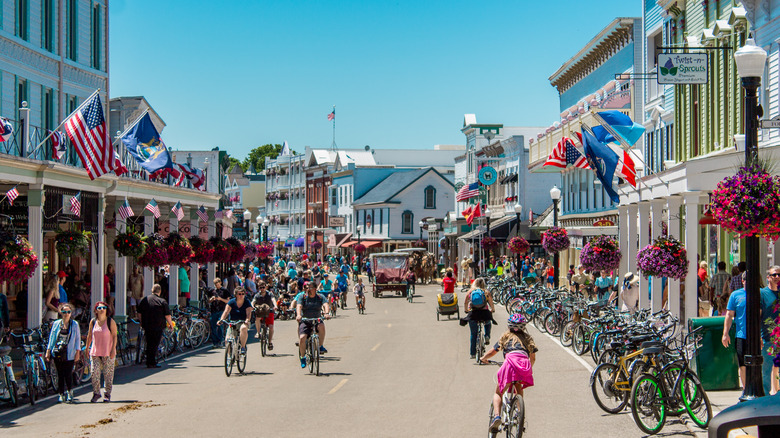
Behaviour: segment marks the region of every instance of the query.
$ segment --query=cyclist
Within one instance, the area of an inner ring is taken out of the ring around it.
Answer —
[[[299,355],[301,368],[305,368],[306,364],[305,353],[307,340],[315,328],[313,321],[302,321],[302,318],[323,318],[322,308],[325,307],[324,319],[329,319],[329,306],[327,298],[323,295],[317,292],[317,287],[312,281],[306,284],[306,291],[298,294],[295,299],[296,305],[296,319],[299,324]],[[319,349],[322,354],[327,353],[327,349],[323,346],[326,333],[324,323],[321,322],[315,326],[319,337]]]
[[[362,297],[363,303],[363,307],[365,310],[365,287],[363,284],[362,278],[359,278],[354,286],[353,291],[355,295],[356,304],[356,308],[358,306],[358,302]]]
[[[480,359],[484,364],[499,351],[502,351],[505,359],[497,374],[498,383],[493,398],[494,411],[497,415],[490,422],[490,432],[497,432],[501,423],[502,396],[510,384],[514,385],[516,393],[523,397],[523,388],[533,386],[533,375],[532,368],[535,361],[535,354],[538,350],[533,339],[526,330],[527,319],[521,314],[515,313],[508,320],[508,329],[494,346]]]
[[[344,295],[344,299],[346,300],[346,296],[348,289],[349,284],[349,280],[347,275],[348,274],[342,271],[336,277],[336,283],[337,289],[336,298],[339,299]]]
[[[346,259],[344,258],[342,258],[342,263],[340,268],[340,272],[346,275],[348,275],[349,274],[351,270],[349,265],[348,264]]]
[[[255,325],[257,333],[256,332],[255,338],[259,338],[261,330],[261,320],[264,320],[266,325],[268,328],[268,349],[273,351],[274,317],[274,310],[277,309],[277,301],[268,290],[267,286],[264,282],[260,282],[257,287],[259,292],[254,297],[252,301],[252,306],[255,311]]]
[[[250,303],[246,298],[246,290],[241,286],[235,287],[235,298],[229,300],[218,323],[220,325],[225,321],[228,316],[230,321],[238,321],[244,319],[244,323],[240,325],[240,337],[241,353],[246,355],[246,344],[248,336],[248,329],[250,326],[252,318],[252,307]]]
[[[489,342],[491,332],[492,314],[495,313],[495,306],[491,294],[488,290],[484,278],[477,278],[472,285],[464,300],[464,310],[467,315],[463,320],[468,321],[471,334],[470,343],[470,355],[472,359],[476,357],[476,349],[478,322],[487,322],[484,326],[484,331],[486,342]]]

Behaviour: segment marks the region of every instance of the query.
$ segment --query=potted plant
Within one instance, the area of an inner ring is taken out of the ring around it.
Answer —
[[[322,248],[322,243],[319,241],[313,241],[310,246],[314,249],[317,250],[321,248]]]
[[[70,230],[66,231],[58,231],[55,239],[57,252],[61,257],[84,256],[89,253],[91,238],[91,233],[78,230]]]
[[[354,246],[354,248],[355,252],[360,253],[362,253],[366,251],[366,247],[364,244],[360,243],[359,243]]]
[[[244,244],[244,249],[245,251],[244,258],[250,260],[254,260],[257,256],[258,250],[257,245],[254,244],[250,242]]]
[[[272,254],[274,249],[273,245],[269,242],[264,242],[259,245],[258,246],[258,256],[261,258],[266,258]]]
[[[228,261],[230,263],[236,263],[240,262],[244,259],[245,251],[243,243],[235,238],[231,237],[224,240],[229,244],[230,248],[230,255]]]
[[[232,252],[232,248],[230,244],[224,240],[218,237],[213,237],[210,239],[214,252],[213,257],[213,261],[219,263],[225,263],[229,262]]]
[[[584,268],[592,271],[601,270],[610,270],[617,269],[622,255],[619,249],[617,241],[611,237],[602,235],[594,238],[583,247],[580,256],[580,262]]]
[[[681,280],[686,277],[688,269],[688,260],[686,250],[680,241],[672,237],[662,236],[654,240],[652,244],[648,245],[640,250],[637,255],[637,266],[645,278],[650,276],[657,277],[667,277]]]
[[[546,252],[554,254],[570,247],[570,241],[567,232],[564,228],[555,226],[551,227],[542,234],[542,245]]]
[[[192,256],[192,248],[188,239],[177,233],[170,233],[165,240],[165,244],[168,251],[168,264],[182,266],[188,264],[191,256]]]
[[[151,267],[159,267],[168,264],[168,251],[165,245],[165,239],[158,234],[156,234],[147,237],[146,242],[148,246],[144,254],[136,260],[140,266]]]
[[[33,274],[38,264],[38,257],[33,250],[31,245],[27,239],[21,236],[14,236],[9,233],[2,233],[0,236],[0,282],[5,281],[12,283],[17,283],[28,280]]]
[[[133,228],[128,227],[126,232],[117,234],[113,244],[114,249],[123,257],[131,257],[135,259],[139,258],[145,253],[148,246],[146,242],[146,237],[140,233],[135,232]]]
[[[490,252],[495,249],[498,245],[498,241],[494,238],[487,236],[483,237],[480,243],[482,248],[487,252]]]
[[[780,177],[772,176],[767,169],[768,165],[766,161],[748,166],[741,167],[734,176],[728,177],[719,182],[711,197],[710,210],[717,222],[726,229],[737,234],[740,238],[752,236],[762,237],[768,240],[777,240],[780,236]]]
[[[190,260],[201,265],[206,264],[212,261],[214,256],[214,248],[211,241],[196,236],[190,238],[190,244],[193,253]]]
[[[526,239],[517,235],[516,237],[512,237],[509,241],[507,246],[512,253],[521,255],[527,253],[530,248],[530,246]]]

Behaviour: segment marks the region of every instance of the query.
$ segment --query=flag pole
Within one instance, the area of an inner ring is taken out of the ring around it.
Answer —
[[[86,102],[87,102],[93,97],[100,92],[100,88],[99,88],[94,92],[86,99],[75,109],[65,118],[63,120],[55,129],[51,130],[49,134],[45,137],[41,141],[33,150],[29,152],[30,155],[35,153],[55,132],[59,130],[62,126],[71,116],[82,108]]]
[[[332,123],[333,121],[333,129],[332,146],[332,150],[337,150],[337,147],[335,139],[336,133],[336,124],[335,109],[335,105],[333,105],[333,111],[332,109],[333,118]]]
[[[148,107],[127,129],[117,136],[117,137],[112,144],[113,145],[117,144],[125,134],[135,127],[140,120],[149,112],[149,111]]]

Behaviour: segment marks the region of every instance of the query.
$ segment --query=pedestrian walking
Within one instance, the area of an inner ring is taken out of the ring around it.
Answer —
[[[60,303],[58,309],[61,318],[55,321],[52,326],[45,355],[47,363],[53,358],[58,377],[58,386],[57,391],[59,395],[59,403],[66,402],[71,403],[73,399],[73,370],[75,361],[80,360],[81,352],[80,348],[81,335],[79,325],[72,317],[73,307],[70,303]]]
[[[58,309],[60,302],[60,286],[63,279],[55,275],[50,275],[44,288],[45,295],[44,296],[44,314],[43,321],[57,320],[59,316]]]
[[[731,342],[730,333],[731,326],[733,321],[735,328],[735,348],[739,367],[738,370],[740,380],[743,388],[745,384],[745,375],[746,371],[744,358],[745,354],[746,340],[746,291],[743,287],[732,292],[727,303],[722,336],[722,343],[725,348],[728,348]],[[744,286],[746,273],[742,273],[740,277]]]
[[[725,313],[726,307],[730,293],[729,285],[731,280],[731,275],[726,270],[726,264],[724,261],[720,261],[717,265],[718,270],[712,278],[710,283],[713,293],[713,304],[714,312],[721,316]]]
[[[128,279],[128,289],[130,292],[130,296],[129,300],[130,304],[130,317],[136,317],[137,311],[137,306],[143,297],[144,283],[144,279],[139,265],[133,266],[132,274]]]
[[[776,305],[780,297],[780,266],[774,265],[769,268],[767,272],[767,278],[768,286],[760,290],[761,296],[760,302],[761,308],[761,328],[763,361],[762,370],[764,388],[766,394],[771,394],[777,391],[777,382],[776,372],[777,366],[773,371],[774,359],[774,355],[770,355],[769,352],[773,344],[771,339],[773,328],[771,324],[767,324],[767,321],[774,322],[778,317],[778,310],[780,310]],[[773,380],[773,372],[775,375]]]
[[[161,297],[162,289],[158,283],[152,286],[152,295],[147,296],[142,299],[138,306],[138,310],[141,321],[141,326],[145,332],[146,344],[146,362],[147,368],[158,368],[161,366],[157,364],[157,351],[166,325],[172,325],[172,321],[169,306],[167,301]]]
[[[224,328],[220,325],[217,324],[224,309],[231,297],[231,294],[223,287],[221,279],[215,278],[213,282],[215,287],[208,298],[210,313],[210,323],[211,329],[210,338],[214,347],[219,347],[224,338]]]
[[[91,361],[91,380],[93,391],[91,403],[97,402],[101,397],[101,376],[104,384],[103,402],[110,402],[113,383],[116,356],[117,334],[117,326],[114,320],[108,316],[108,305],[104,302],[98,302],[95,307],[95,317],[90,322],[86,343],[86,350],[89,354]]]

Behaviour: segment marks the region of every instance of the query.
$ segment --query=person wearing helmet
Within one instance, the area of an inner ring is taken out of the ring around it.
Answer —
[[[508,328],[495,345],[480,359],[484,364],[499,351],[502,351],[505,359],[497,374],[498,383],[493,398],[493,406],[495,415],[490,424],[490,432],[497,432],[501,424],[502,397],[509,385],[513,385],[517,394],[523,397],[523,388],[533,386],[533,378],[532,367],[535,361],[535,355],[538,350],[533,339],[526,330],[527,319],[521,314],[515,313],[507,320]]]

